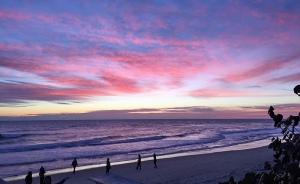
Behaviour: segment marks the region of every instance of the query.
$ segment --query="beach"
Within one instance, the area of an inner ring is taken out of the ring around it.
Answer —
[[[126,161],[136,162],[137,156],[140,153],[144,162],[147,157],[151,159],[153,153],[155,152],[159,158],[169,158],[170,155],[183,156],[193,152],[200,154],[211,152],[222,152],[232,150],[241,150],[260,147],[269,144],[272,137],[280,136],[279,131],[274,128],[272,123],[267,120],[250,120],[245,119],[241,120],[116,120],[106,121],[102,120],[70,121],[33,121],[11,122],[0,122],[0,178],[23,175],[30,170],[34,173],[38,173],[41,165],[48,171],[60,170],[65,168],[69,168],[74,158],[78,158],[80,169],[86,169],[92,166],[98,167],[106,162],[107,156],[114,164]],[[51,172],[47,174],[56,174]]]
[[[264,162],[268,161],[273,165],[273,150],[269,149],[265,145],[265,147],[243,150],[231,151],[183,156],[171,158],[163,158],[158,155],[157,158],[157,168],[154,168],[153,160],[143,161],[143,154],[142,157],[142,170],[136,170],[136,163],[131,163],[116,165],[111,159],[111,168],[110,173],[118,175],[143,183],[196,183],[215,184],[223,181],[228,181],[230,176],[234,176],[237,180],[237,181],[244,177],[247,172],[256,172],[263,171]],[[67,184],[85,184],[94,183],[86,178],[105,175],[105,168],[103,165],[98,167],[76,171],[76,173],[72,173],[72,168],[70,167],[66,173],[59,173],[51,175],[53,183],[58,182],[67,176],[71,178],[64,183]],[[24,179],[17,180],[6,182],[9,184],[15,184],[24,183]],[[39,178],[34,176],[32,184],[39,183]]]

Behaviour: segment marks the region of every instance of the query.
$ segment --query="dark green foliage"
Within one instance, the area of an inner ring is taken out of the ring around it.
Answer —
[[[273,158],[275,163],[273,167],[267,162],[265,162],[264,170],[271,170],[268,172],[262,172],[256,174],[252,172],[246,173],[244,179],[240,180],[237,184],[300,184],[300,169],[299,165],[300,159],[300,133],[296,127],[300,120],[300,113],[296,116],[291,115],[285,120],[283,120],[283,115],[274,113],[274,109],[271,105],[268,111],[270,117],[274,120],[274,127],[280,128],[283,135],[282,139],[273,137],[270,144],[269,144],[268,148],[273,149],[274,153]],[[297,85],[294,90],[295,93],[300,96],[300,85]],[[228,182],[221,182],[218,184],[232,184],[231,181],[235,182],[232,176]]]
[[[256,180],[255,175],[256,177],[255,173],[251,172],[245,174],[245,178],[243,179],[241,183],[244,184],[255,184],[256,182]]]

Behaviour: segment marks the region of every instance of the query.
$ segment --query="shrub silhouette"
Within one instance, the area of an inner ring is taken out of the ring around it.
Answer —
[[[227,182],[219,182],[219,184],[276,184],[300,184],[300,169],[299,165],[300,159],[300,133],[296,127],[300,120],[300,113],[296,116],[290,115],[285,121],[282,114],[275,114],[274,109],[271,105],[268,111],[270,117],[274,120],[274,126],[280,129],[283,136],[281,139],[278,137],[273,137],[268,147],[274,150],[275,154],[273,155],[275,164],[273,167],[267,162],[265,162],[264,169],[269,170],[268,172],[262,172],[256,174],[252,172],[246,173],[244,178],[237,183],[232,176]],[[300,85],[297,85],[294,89],[294,93],[300,96]]]

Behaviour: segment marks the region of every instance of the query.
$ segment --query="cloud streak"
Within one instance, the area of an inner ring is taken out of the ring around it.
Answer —
[[[31,114],[24,116],[14,117],[4,116],[0,116],[0,121],[15,120],[38,120],[57,119],[61,120],[88,119],[152,119],[150,118],[159,119],[242,119],[256,119],[254,118],[268,119],[269,117],[267,113],[269,106],[250,106],[252,107],[245,106],[237,107],[239,108],[230,109],[222,107],[191,106],[189,107],[183,107],[161,108],[147,108],[127,110],[110,110],[94,111],[83,113],[71,113],[49,114]],[[299,110],[300,106],[299,104],[276,104],[274,105],[276,113],[280,113],[284,115],[284,118],[286,118],[290,115],[297,115]]]

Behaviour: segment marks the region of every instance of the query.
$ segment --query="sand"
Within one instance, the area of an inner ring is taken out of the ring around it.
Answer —
[[[266,160],[273,164],[273,156],[274,152],[266,147],[258,148],[245,150],[233,151],[229,151],[196,155],[185,156],[161,159],[163,157],[157,156],[157,168],[154,168],[153,160],[145,161],[142,160],[142,170],[136,170],[136,163],[130,163],[119,165],[115,165],[112,161],[112,167],[110,172],[142,183],[180,183],[215,184],[221,181],[227,181],[230,176],[234,176],[237,180],[242,179],[246,172],[255,171],[253,172],[263,171],[264,163]],[[51,175],[53,183],[55,183],[68,176],[71,178],[64,183],[67,184],[94,184],[86,178],[98,176],[105,174],[105,167],[101,166],[95,168],[82,170],[72,173],[72,168],[68,169],[70,171],[66,173],[60,173]],[[8,184],[17,184],[24,183],[24,179],[21,180],[9,181]],[[33,177],[33,184],[39,184],[39,177]]]

